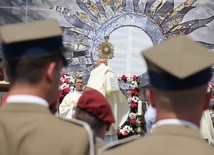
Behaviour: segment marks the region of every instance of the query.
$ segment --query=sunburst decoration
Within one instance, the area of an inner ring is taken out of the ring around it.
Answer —
[[[76,0],[76,3],[80,9],[76,10],[72,10],[62,6],[56,6],[52,8],[56,11],[60,12],[64,17],[71,25],[69,28],[66,28],[66,37],[70,39],[66,41],[66,44],[70,46],[72,51],[85,50],[92,54],[93,59],[96,60],[99,55],[97,50],[99,46],[104,40],[104,36],[109,36],[115,30],[121,27],[128,26],[132,26],[137,27],[141,29],[147,33],[154,45],[159,43],[165,40],[182,34],[186,35],[189,34],[195,30],[204,27],[214,19],[214,15],[204,19],[194,19],[186,22],[182,22],[184,17],[191,10],[195,9],[197,6],[192,5],[198,0],[187,0],[181,3],[175,8],[174,0],[93,0],[95,1],[87,0]],[[209,48],[214,50],[214,44],[210,43],[200,42]]]
[[[110,59],[114,56],[114,48],[113,43],[112,45],[109,41],[109,36],[106,36],[104,37],[105,41],[100,44],[98,48],[99,53],[99,57],[103,58]]]

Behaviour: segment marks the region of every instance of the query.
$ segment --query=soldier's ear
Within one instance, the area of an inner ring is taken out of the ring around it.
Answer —
[[[210,102],[211,97],[211,93],[207,93],[206,96],[204,106],[204,110],[209,109],[211,107]]]
[[[53,82],[55,79],[55,77],[56,73],[55,73],[57,70],[57,64],[54,62],[49,63],[46,67],[46,72],[45,70],[46,74],[46,78],[49,82]]]
[[[145,94],[147,98],[148,101],[152,106],[153,107],[155,108],[156,106],[154,98],[154,95],[152,90],[148,88],[148,89],[145,90]]]

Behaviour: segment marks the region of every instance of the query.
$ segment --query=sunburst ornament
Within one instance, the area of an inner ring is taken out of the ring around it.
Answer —
[[[77,53],[80,51],[86,51],[85,57],[91,59],[95,65],[95,62],[99,56],[98,48],[101,43],[102,44],[104,36],[111,36],[111,33],[120,28],[128,26],[139,28],[147,34],[154,46],[168,39],[181,35],[195,35],[200,36],[196,33],[192,34],[196,30],[199,32],[205,30],[204,35],[209,32],[209,34],[213,33],[213,27],[214,17],[212,5],[208,5],[214,0],[209,0],[203,3],[199,0],[127,0],[71,0],[69,5],[57,5],[50,8],[58,12],[67,23],[64,28],[64,43],[68,44],[72,53]],[[212,40],[208,39],[209,41],[204,42],[206,37],[201,36],[197,41],[205,45],[210,49],[214,49],[214,44]],[[199,16],[192,15],[198,13],[198,9],[202,10],[205,5],[207,12],[205,17],[204,13]],[[125,50],[123,54],[127,54]],[[187,16],[193,16],[190,18]]]
[[[98,48],[99,53],[99,57],[103,58],[110,59],[113,57],[114,57],[114,45],[109,42],[109,36],[105,36],[104,39],[105,39],[104,42],[101,43]]]
[[[200,0],[185,0],[181,2],[178,0],[109,0],[74,0],[70,3],[74,3],[80,8],[68,8],[64,6],[55,6],[51,8],[62,14],[65,19],[71,24],[70,27],[65,28],[68,33],[65,33],[66,37],[71,39],[67,41],[71,44],[72,51],[76,51],[78,49],[72,48],[76,45],[82,43],[85,48],[84,49],[90,52],[95,61],[99,55],[97,50],[99,46],[103,41],[104,36],[110,36],[112,32],[116,30],[121,27],[129,26],[133,26],[142,29],[150,38],[154,46],[155,45],[161,42],[179,35],[187,35],[200,28],[205,27],[209,27],[209,29],[213,29],[208,24],[212,22],[214,18],[214,16],[212,13],[209,17],[203,18],[198,18],[190,20],[185,21],[183,20],[186,14],[201,6],[193,4]],[[210,43],[199,41],[210,49],[214,49],[214,45],[211,41]]]

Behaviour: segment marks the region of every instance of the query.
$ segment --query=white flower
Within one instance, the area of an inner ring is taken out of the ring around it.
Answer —
[[[68,84],[64,83],[63,84],[59,86],[59,90],[63,90],[66,86]]]
[[[128,97],[130,98],[127,98],[127,102],[130,103],[132,102],[132,97]]]
[[[63,81],[64,81],[64,77],[60,77],[60,80]]]
[[[132,112],[130,114],[129,112],[129,116],[132,120],[132,118],[136,118],[137,114]]]
[[[135,86],[135,85],[131,85],[131,89],[137,88]]]
[[[131,81],[131,87],[132,89],[137,88],[138,88],[138,84],[137,81]]]
[[[127,81],[130,82],[132,81],[132,78],[131,77],[127,77]]]
[[[138,102],[139,100],[140,99],[136,96],[133,96],[132,99],[133,102]]]
[[[133,131],[132,127],[131,127],[127,125],[125,125],[122,130],[122,134],[124,134],[126,132],[130,133],[130,131]]]

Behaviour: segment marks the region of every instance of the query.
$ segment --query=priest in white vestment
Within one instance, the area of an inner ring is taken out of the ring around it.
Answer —
[[[78,101],[80,97],[83,93],[83,87],[84,82],[82,78],[83,77],[77,77],[74,82],[75,90],[71,92],[66,95],[62,101],[62,102],[59,107],[59,115],[63,117],[65,117],[69,119],[73,118],[72,117],[73,109],[75,108]]]
[[[105,138],[105,142],[107,143],[118,140],[117,139],[117,130],[121,124],[122,125],[125,122],[128,116],[129,108],[127,101],[125,97],[122,93],[119,88],[118,82],[118,78],[114,71],[109,67],[108,68],[106,59],[99,59],[97,63],[98,66],[93,70],[91,71],[89,79],[87,85],[87,89],[91,89],[90,88],[98,90],[100,92],[106,97],[110,104],[115,117],[115,122],[112,126],[110,130],[107,134]]]

